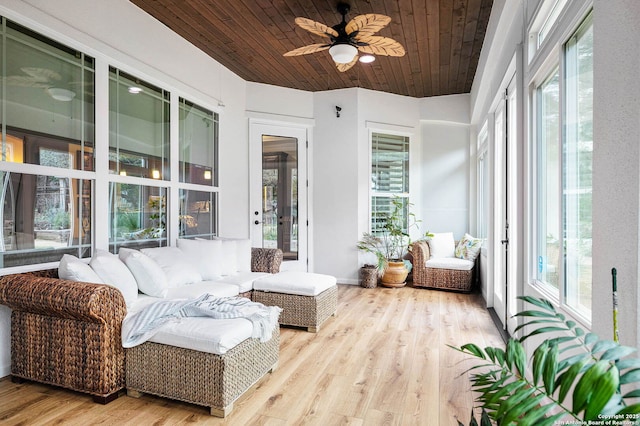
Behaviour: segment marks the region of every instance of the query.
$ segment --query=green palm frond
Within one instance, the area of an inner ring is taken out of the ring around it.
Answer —
[[[640,408],[637,399],[640,395],[640,358],[627,358],[635,352],[635,348],[623,346],[614,341],[601,339],[593,333],[587,333],[572,321],[568,320],[547,300],[530,297],[519,297],[533,307],[515,315],[525,320],[516,330],[524,332],[519,339],[509,339],[505,349],[493,347],[482,348],[474,344],[467,344],[452,348],[481,361],[468,370],[474,390],[486,416],[498,425],[551,425],[566,421],[575,421],[584,424],[605,418],[631,420],[628,424],[636,424]],[[547,337],[533,349],[531,357],[527,363],[523,342],[535,336]],[[478,424],[473,416],[470,424]]]

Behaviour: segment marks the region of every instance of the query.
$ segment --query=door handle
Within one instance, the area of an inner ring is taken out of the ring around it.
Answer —
[[[259,225],[261,222],[262,221],[256,220],[254,222],[255,225]]]

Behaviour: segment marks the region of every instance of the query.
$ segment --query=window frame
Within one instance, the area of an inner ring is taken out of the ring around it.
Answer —
[[[559,15],[555,24],[556,28],[552,30],[542,47],[528,60],[529,102],[530,151],[532,176],[532,187],[529,212],[531,216],[531,235],[529,249],[528,264],[529,284],[538,292],[561,307],[575,319],[587,327],[591,326],[592,308],[588,312],[580,311],[568,303],[567,296],[567,283],[564,277],[564,259],[561,263],[559,272],[561,276],[558,290],[541,282],[537,278],[539,234],[538,225],[538,201],[539,164],[540,160],[538,152],[540,131],[538,118],[540,114],[540,106],[536,90],[557,66],[559,71],[560,121],[559,127],[560,147],[559,175],[561,179],[561,187],[559,193],[560,212],[559,217],[561,233],[565,233],[564,218],[565,213],[563,202],[564,181],[563,176],[563,151],[566,141],[566,131],[565,127],[566,115],[566,65],[565,46],[589,18],[593,8],[592,1],[584,2],[568,0],[563,10]],[[564,253],[564,247],[559,250]]]
[[[407,207],[403,212],[403,219],[405,223],[409,223],[410,192],[411,160],[411,141],[413,137],[412,133],[388,129],[378,129],[370,128],[368,137],[369,153],[368,171],[369,193],[368,202],[369,206],[368,223],[368,229],[372,234],[376,235],[373,225],[374,213],[374,198],[386,198],[390,200],[397,198],[401,198]],[[389,192],[376,191],[373,186],[374,136],[376,134],[403,138],[407,139],[406,143],[407,147],[406,152],[407,157],[405,161],[407,174],[406,185],[406,190],[401,192],[387,191]]]

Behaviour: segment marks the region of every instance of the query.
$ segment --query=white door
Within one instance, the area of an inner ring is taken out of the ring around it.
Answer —
[[[493,249],[495,262],[493,262],[494,272],[494,281],[492,306],[504,326],[506,322],[506,312],[508,265],[509,229],[507,213],[508,197],[508,185],[507,178],[508,174],[507,153],[506,114],[506,99],[501,99],[494,113],[495,176],[494,222]]]
[[[283,263],[280,270],[290,270],[307,271],[307,256],[308,225],[307,216],[307,129],[303,127],[294,127],[252,122],[250,126],[250,206],[251,238],[253,247],[280,248],[283,253]]]
[[[516,207],[518,194],[516,187],[518,167],[516,146],[517,134],[517,111],[515,78],[513,78],[507,87],[504,98],[500,101],[495,111],[494,128],[496,166],[495,171],[495,207],[494,248],[495,257],[494,268],[494,280],[493,307],[505,328],[512,334],[517,323],[513,317],[517,308],[516,298],[517,268],[517,231],[519,226]]]

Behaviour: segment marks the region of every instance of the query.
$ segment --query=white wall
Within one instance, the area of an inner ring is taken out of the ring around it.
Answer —
[[[593,203],[593,331],[603,338],[612,338],[611,290],[611,268],[617,268],[620,306],[620,342],[630,346],[640,346],[638,316],[640,295],[639,286],[639,277],[640,177],[640,98],[636,89],[640,64],[640,33],[636,24],[640,21],[640,8],[636,0],[613,1],[595,0],[594,5],[594,100]]]
[[[358,254],[355,243],[359,240],[358,227],[358,196],[359,192],[358,169],[359,155],[366,155],[361,152],[359,145],[359,128],[358,121],[359,105],[357,88],[314,93],[314,110],[316,122],[313,139],[313,174],[310,183],[314,196],[314,203],[311,218],[314,229],[313,243],[314,259],[314,271],[336,276],[339,282],[354,282],[358,265]],[[336,116],[335,106],[341,106],[340,118]]]
[[[469,147],[469,125],[438,122],[427,122],[422,125],[423,153],[422,169],[424,174],[422,196],[424,220],[425,226],[432,232],[454,232],[454,239],[461,239],[465,232],[469,232],[468,208],[469,204],[469,172],[470,168]]]

